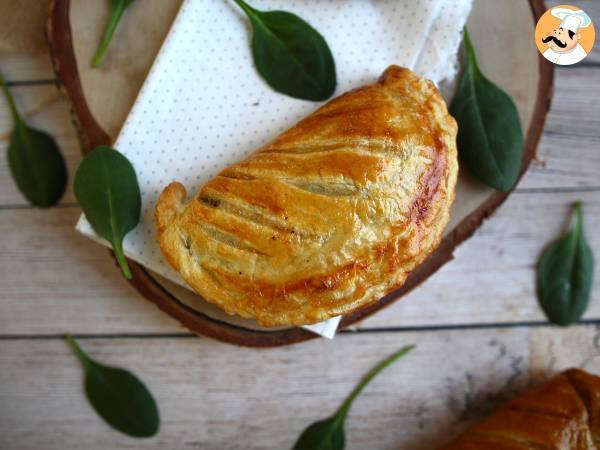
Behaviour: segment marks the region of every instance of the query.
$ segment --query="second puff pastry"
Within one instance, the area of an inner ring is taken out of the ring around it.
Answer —
[[[436,87],[407,69],[391,65],[376,83],[347,93],[332,100],[248,158],[226,169],[202,187],[194,199],[186,204],[186,189],[178,182],[171,183],[162,193],[155,209],[159,244],[166,258],[196,292],[229,313],[255,319],[263,326],[310,324],[352,311],[378,299],[402,285],[411,271],[435,249],[448,222],[458,169],[455,140],[457,127]]]
[[[470,428],[449,445],[445,446],[440,450],[593,450],[600,449],[600,378],[578,369],[570,369],[554,377],[539,387],[532,389],[517,397],[502,407],[491,416]]]

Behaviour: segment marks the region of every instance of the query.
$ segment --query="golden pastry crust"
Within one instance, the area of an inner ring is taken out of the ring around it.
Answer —
[[[431,253],[438,244],[449,217],[458,169],[455,140],[457,127],[436,87],[407,69],[391,65],[376,83],[351,91],[332,100],[248,158],[226,169],[202,187],[194,199],[186,204],[186,190],[176,181],[165,188],[155,208],[159,244],[166,258],[196,292],[229,313],[255,319],[263,326],[310,324],[352,311],[379,299],[403,284],[408,274]]]
[[[541,449],[566,450],[590,450],[600,448],[600,378],[577,369],[571,369],[556,376],[544,384],[517,397],[501,408],[490,417],[470,428],[450,445],[443,447],[443,450],[518,450]]]

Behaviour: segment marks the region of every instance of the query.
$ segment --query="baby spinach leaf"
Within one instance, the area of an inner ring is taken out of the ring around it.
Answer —
[[[584,313],[588,305],[593,276],[594,260],[592,252],[586,240],[583,230],[583,221],[582,206],[579,201],[575,206],[576,215],[574,224],[569,232],[550,245],[543,253],[538,263],[537,280],[537,289],[539,302],[543,310],[550,321],[558,325],[567,326],[577,321]]]
[[[314,423],[307,428],[301,435],[294,447],[294,450],[340,450],[345,448],[344,418],[337,414],[331,417]]]
[[[74,184],[74,193],[87,219],[98,234],[110,242],[123,274],[128,280],[132,276],[123,252],[122,244],[124,236],[138,224],[141,210],[141,196],[135,172],[133,167],[126,157],[115,150],[104,146],[100,146],[85,156],[75,175]]]
[[[67,182],[67,168],[55,140],[48,134],[27,125],[19,114],[13,97],[4,79],[0,74],[0,87],[7,99],[13,120],[14,126],[7,152],[8,161],[11,172],[17,186],[30,204],[40,207],[48,207],[57,203],[64,193]]]
[[[354,400],[358,396],[371,380],[387,367],[400,358],[412,350],[416,346],[410,345],[404,347],[381,362],[368,373],[365,377],[355,388],[335,413],[334,415],[328,418],[314,423],[305,429],[294,446],[292,450],[341,450],[345,448],[345,444],[344,423],[349,410]]]
[[[472,174],[485,184],[497,190],[505,192],[510,190],[515,184],[520,172],[523,152],[523,136],[517,108],[509,95],[485,77],[478,66],[474,49],[468,32],[465,28],[464,37],[466,52],[466,67],[449,110],[458,122],[457,144],[460,157]]]
[[[122,16],[125,11],[134,0],[111,0],[111,12],[109,21],[107,28],[99,46],[93,58],[92,67],[97,68],[101,65],[107,51],[113,35]]]
[[[159,412],[155,400],[142,381],[129,371],[119,368],[106,366],[90,358],[80,347],[72,336],[67,335],[66,339],[85,370],[85,390],[88,400],[99,416],[103,419],[112,427],[123,433],[133,437],[149,437],[155,435],[159,428]]]
[[[252,48],[254,61],[259,74],[274,90],[293,97],[307,100],[320,101],[327,99],[333,94],[336,86],[336,72],[333,56],[325,40],[320,33],[298,16],[284,11],[258,11],[242,0],[235,0],[249,18],[253,27]]]

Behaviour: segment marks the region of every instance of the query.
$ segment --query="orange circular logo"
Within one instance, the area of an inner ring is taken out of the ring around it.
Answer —
[[[568,5],[559,5],[548,10],[541,16],[536,26],[535,35],[535,42],[538,49],[543,56],[552,63],[560,65],[571,65],[582,61],[593,49],[595,38],[595,28],[589,15],[579,8]]]

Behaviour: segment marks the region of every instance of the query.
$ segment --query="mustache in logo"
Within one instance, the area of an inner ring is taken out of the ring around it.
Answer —
[[[566,43],[562,42],[557,38],[554,36],[549,36],[547,37],[542,39],[543,44],[544,43],[547,43],[551,41],[553,41],[557,46],[561,48],[565,48],[567,45]]]

